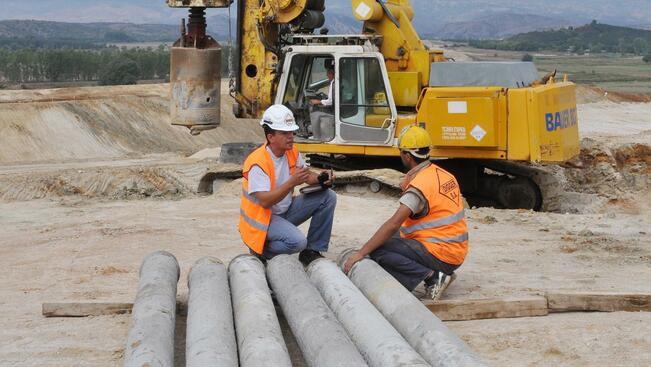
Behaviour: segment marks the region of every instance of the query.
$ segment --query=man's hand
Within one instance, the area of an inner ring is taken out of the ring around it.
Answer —
[[[327,172],[328,174],[328,180],[324,182],[325,185],[329,187],[332,187],[334,183],[335,177],[334,171],[331,169]]]
[[[328,171],[322,171],[316,178],[316,183],[320,184],[322,187],[326,188],[330,188],[333,186],[334,182],[334,172],[335,171],[332,170]]]
[[[321,100],[319,99],[311,99],[310,102],[310,104],[315,105],[319,105],[321,104]]]
[[[356,251],[349,256],[344,266],[343,270],[345,274],[348,274],[354,264],[363,259],[365,257],[358,251]]]
[[[360,250],[350,255],[343,268],[344,272],[347,274],[355,263],[361,260],[367,254],[371,254],[390,238],[394,234],[398,231],[402,223],[412,214],[411,209],[404,204],[400,204],[398,209],[391,218],[389,218],[363,246]]]
[[[307,182],[311,175],[311,173],[308,167],[297,167],[295,170],[294,174],[291,176],[290,180],[293,187],[300,185]]]

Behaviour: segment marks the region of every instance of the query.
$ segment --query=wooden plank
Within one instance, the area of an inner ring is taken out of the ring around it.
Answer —
[[[482,319],[509,318],[522,317],[544,316],[548,314],[547,299],[541,296],[532,296],[530,297],[478,299],[462,300],[426,301],[424,303],[426,307],[444,321],[456,321]]]
[[[57,302],[53,303],[42,303],[42,315],[48,317],[82,317],[93,316],[114,315],[127,314],[131,312],[134,303],[100,302]],[[186,302],[177,300],[176,313],[182,316],[187,315],[187,306]]]
[[[598,293],[592,292],[549,292],[546,295],[550,312],[595,311],[607,312],[626,311],[642,311],[651,312],[651,294],[631,294],[602,292]]]
[[[68,302],[66,303],[43,303],[42,308],[42,314],[47,317],[83,317],[90,316],[113,315],[130,313],[134,303],[93,302]]]

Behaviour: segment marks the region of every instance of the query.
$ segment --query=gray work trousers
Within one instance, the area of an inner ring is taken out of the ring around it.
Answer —
[[[331,113],[320,111],[313,108],[313,110],[310,114],[310,118],[313,136],[315,140],[325,141],[329,141],[333,139],[335,131],[334,115]]]
[[[446,263],[437,258],[433,255],[417,240],[404,238],[395,235],[370,254],[370,257],[388,272],[406,288],[411,291],[433,271],[440,271],[448,275],[452,274],[460,265],[454,265]]]

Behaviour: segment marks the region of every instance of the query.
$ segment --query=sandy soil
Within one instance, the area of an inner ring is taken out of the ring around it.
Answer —
[[[57,202],[40,200],[0,204],[0,224],[6,229],[1,236],[0,263],[10,278],[1,292],[0,310],[4,315],[0,357],[9,365],[47,365],[54,366],[119,364],[128,327],[129,316],[101,317],[78,319],[47,319],[40,316],[41,302],[92,300],[128,302],[134,299],[140,260],[150,251],[164,249],[176,254],[183,272],[179,285],[180,297],[187,295],[186,276],[193,262],[201,256],[212,255],[227,261],[243,251],[236,229],[239,184],[234,181],[215,196],[178,200],[91,201],[74,197]],[[649,216],[617,215],[571,215],[483,209],[469,211],[473,249],[446,297],[454,299],[538,294],[547,290],[576,290],[650,292],[651,237],[647,231],[651,223]],[[528,365],[589,365],[598,362],[626,365],[641,365],[651,361],[650,314],[616,313],[612,314],[560,315],[538,318],[448,323],[452,328],[486,359],[497,364],[516,361]],[[339,196],[331,255],[345,248],[360,245],[395,207],[393,198],[382,196],[359,196],[342,192]],[[371,208],[363,218],[359,214],[359,208]]]
[[[39,91],[37,96],[0,96],[0,226],[0,268],[4,269],[4,286],[0,290],[0,312],[4,313],[0,326],[0,366],[99,366],[120,365],[130,316],[48,319],[40,315],[42,302],[98,300],[129,303],[135,296],[140,261],[149,252],[163,248],[177,255],[182,271],[179,287],[180,298],[187,297],[186,275],[194,261],[203,256],[217,256],[226,262],[244,251],[236,227],[239,205],[240,182],[220,180],[215,184],[216,194],[204,197],[195,196],[197,178],[208,170],[228,169],[210,160],[217,152],[207,149],[189,158],[191,154],[229,139],[241,128],[227,118],[225,135],[206,135],[190,142],[167,125],[165,100],[152,85],[147,93],[118,89],[131,96],[106,96],[106,90],[94,90],[95,99],[79,102],[51,101],[55,91]],[[471,252],[446,297],[453,299],[531,295],[556,290],[651,292],[651,194],[650,104],[604,101],[595,93],[590,102],[579,106],[583,154],[565,167],[557,167],[555,172],[563,181],[565,208],[553,214],[480,208],[467,211],[471,237]],[[493,365],[568,366],[610,365],[632,366],[651,365],[651,313],[573,313],[534,318],[453,322],[447,324]],[[340,188],[330,257],[344,248],[360,246],[396,208],[395,197],[371,193],[362,186]],[[177,365],[183,365],[183,319],[178,321]],[[24,103],[31,98],[51,98],[37,103]],[[140,133],[119,139],[126,130]],[[131,119],[122,127],[113,120]],[[141,131],[130,125],[147,126]],[[97,109],[100,117],[88,115]]]

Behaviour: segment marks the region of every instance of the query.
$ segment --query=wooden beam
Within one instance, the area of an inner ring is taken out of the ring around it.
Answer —
[[[90,316],[113,315],[130,313],[134,303],[93,302],[68,302],[66,303],[43,303],[42,308],[42,314],[47,317],[83,317]]]
[[[481,319],[508,318],[522,317],[543,316],[548,315],[547,301],[546,297],[536,296],[530,297],[502,298],[461,300],[427,301],[424,302],[425,306],[435,314],[443,321],[457,321]]]
[[[595,311],[607,312],[626,311],[642,311],[651,312],[651,294],[634,294],[612,293],[566,292],[549,292],[546,295],[550,312]]]
[[[456,321],[480,319],[544,316],[551,312],[586,312],[599,311],[604,312],[627,311],[642,311],[651,312],[651,294],[592,293],[580,292],[548,292],[545,297],[540,296],[459,300],[429,301],[424,301],[424,305],[444,321]],[[42,303],[42,314],[47,317],[80,317],[125,314],[130,313],[134,303],[96,302],[62,302],[58,303]],[[187,315],[187,300],[177,300],[177,315]]]
[[[61,302],[57,303],[42,303],[42,315],[48,317],[83,317],[92,316],[115,315],[131,313],[133,303],[99,302]],[[176,313],[182,316],[187,315],[187,303],[182,301],[177,300]]]

